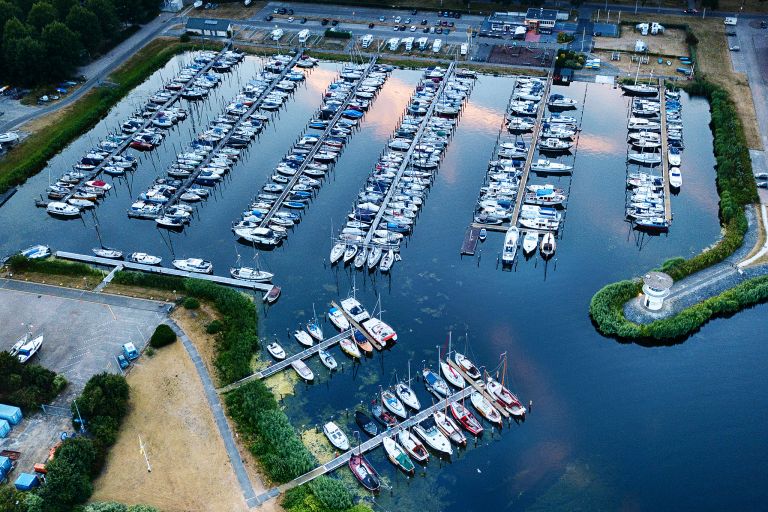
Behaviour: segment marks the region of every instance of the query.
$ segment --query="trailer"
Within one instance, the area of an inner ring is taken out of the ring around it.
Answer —
[[[25,473],[21,473],[15,481],[14,485],[18,491],[29,491],[40,485],[40,482],[36,474]]]
[[[5,438],[10,433],[11,429],[10,423],[6,420],[4,419],[0,419],[0,439]]]
[[[403,43],[406,51],[411,51],[413,48],[414,38],[412,37],[407,37],[402,40]]]
[[[398,49],[400,42],[399,38],[390,38],[388,42],[388,46],[390,51],[395,51]]]
[[[466,43],[462,43],[460,46],[460,55],[465,56],[467,55],[468,51],[468,44]]]

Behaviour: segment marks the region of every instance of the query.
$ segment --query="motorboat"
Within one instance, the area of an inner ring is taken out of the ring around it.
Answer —
[[[462,389],[466,386],[466,381],[449,363],[445,361],[441,361],[440,366],[441,372],[446,381],[455,387]]]
[[[480,242],[484,242],[486,240],[487,236],[487,229],[485,228],[481,228],[479,233],[478,235],[478,239]]]
[[[480,415],[484,417],[488,421],[501,427],[502,425],[502,417],[498,410],[478,391],[474,391],[470,396],[470,400],[473,405]]]
[[[489,393],[496,398],[497,402],[511,414],[520,417],[525,415],[526,409],[522,404],[518,398],[499,382],[489,376],[486,380],[486,388]]]
[[[271,304],[277,301],[281,293],[281,288],[278,286],[272,286],[268,292],[263,295],[263,301],[269,304]]]
[[[19,362],[23,364],[29,361],[40,349],[44,339],[44,335],[35,336],[34,338],[30,332],[27,334],[14,344],[10,351],[10,355],[16,357]]]
[[[141,252],[134,252],[128,255],[128,261],[130,262],[137,263],[147,265],[158,265],[162,262],[162,258],[160,257]]]
[[[209,261],[198,258],[188,258],[186,259],[176,259],[172,261],[172,265],[179,270],[196,273],[212,274],[213,270],[213,264]]]
[[[353,297],[349,297],[341,301],[341,306],[345,313],[351,317],[355,322],[360,323],[370,318],[370,314],[363,308],[360,302]]]
[[[640,218],[635,220],[635,226],[639,229],[647,231],[667,231],[669,227],[670,223],[662,217],[650,217],[646,218]]]
[[[428,368],[424,368],[422,372],[425,385],[430,392],[440,399],[447,397],[450,393],[450,388],[443,378]]]
[[[556,138],[550,137],[539,140],[537,146],[541,151],[558,152],[564,152],[569,150],[573,146],[573,142]]]
[[[576,108],[577,101],[573,99],[560,94],[551,94],[548,99],[547,106],[551,109],[571,109]]]
[[[454,360],[461,369],[470,379],[477,380],[481,378],[481,373],[471,360],[470,360],[464,355],[458,352],[454,352]]]
[[[349,441],[346,435],[334,422],[330,421],[323,426],[323,432],[334,447],[342,451],[347,451],[349,448]]]
[[[52,253],[50,247],[43,245],[35,245],[23,250],[18,254],[25,257],[28,259],[41,259],[49,257]]]
[[[230,268],[230,275],[236,279],[257,282],[269,282],[275,276],[272,273],[249,267],[236,267]]]
[[[378,433],[379,429],[378,425],[368,416],[362,411],[358,410],[355,413],[355,422],[365,433],[371,437],[375,437]]]
[[[397,417],[390,413],[377,403],[373,403],[370,409],[374,419],[384,426],[388,428],[395,426],[398,422]]]
[[[81,211],[78,207],[62,202],[50,202],[46,208],[47,213],[53,216],[64,217],[76,217],[81,215]]]
[[[556,248],[556,243],[555,238],[553,234],[548,232],[543,237],[541,241],[540,248],[541,253],[543,258],[548,259],[554,255]]]
[[[551,174],[569,174],[573,170],[573,166],[564,164],[546,159],[538,159],[537,161],[532,163],[530,169],[536,172],[541,172]]]
[[[507,230],[504,241],[502,257],[502,263],[505,265],[511,265],[514,261],[517,249],[517,246],[519,238],[519,228],[512,226]]]
[[[267,350],[276,360],[280,361],[286,359],[286,354],[284,350],[276,341],[267,345]]]
[[[359,349],[367,355],[371,355],[373,351],[373,346],[364,334],[360,330],[355,329],[353,333],[353,339]]]
[[[397,334],[389,325],[377,318],[371,318],[362,322],[362,326],[377,343],[383,347],[390,345],[397,341]]]
[[[123,252],[119,250],[103,247],[98,248],[93,248],[92,251],[96,256],[109,259],[123,259]]]
[[[345,338],[340,341],[340,346],[342,351],[351,357],[358,359],[361,357],[361,352],[357,345],[349,338]]]
[[[343,331],[349,330],[351,326],[349,322],[342,312],[342,311],[335,307],[331,307],[328,313],[328,317],[331,322],[338,330]]]
[[[409,384],[401,381],[395,385],[395,393],[402,403],[415,410],[419,410],[421,407],[420,401],[414,391]]]
[[[669,184],[672,189],[680,189],[682,185],[682,175],[679,167],[672,167],[669,171]]]
[[[539,244],[539,236],[537,232],[531,231],[527,231],[523,238],[522,247],[525,255],[530,255],[535,251]]]
[[[323,365],[331,371],[335,371],[338,367],[338,364],[335,358],[328,352],[322,349],[321,348],[318,352],[319,357]]]
[[[391,463],[407,474],[413,474],[415,471],[415,467],[407,452],[392,438],[383,438],[383,444],[384,450]]]
[[[314,375],[312,371],[303,361],[299,359],[292,362],[291,365],[292,367],[301,378],[308,382],[314,381]]]
[[[293,335],[299,343],[305,346],[310,347],[313,345],[314,341],[312,337],[306,331],[298,329],[299,330],[294,331]]]
[[[438,428],[434,418],[428,416],[428,418],[419,423],[414,425],[413,429],[429,447],[440,453],[450,456],[453,452],[453,449],[449,440]]]
[[[675,167],[679,167],[681,163],[681,153],[680,149],[674,147],[670,147],[668,151],[668,159],[669,165]]]
[[[353,454],[349,460],[348,464],[353,474],[365,489],[371,492],[377,492],[380,488],[381,484],[380,477],[363,455],[359,454],[355,455]]]
[[[382,390],[380,396],[381,396],[381,400],[384,405],[389,411],[403,419],[407,418],[407,412],[402,402],[398,398],[395,394],[388,390]]]
[[[449,409],[454,419],[466,430],[474,436],[478,436],[482,434],[484,429],[473,413],[460,402],[450,402]]]
[[[628,160],[635,163],[647,165],[653,165],[661,163],[661,155],[657,153],[628,153]]]
[[[398,432],[397,437],[398,441],[412,459],[422,464],[427,463],[429,459],[429,453],[419,439],[408,430],[403,430]]]
[[[447,415],[441,411],[434,411],[433,417],[438,428],[450,441],[459,446],[466,446],[467,441],[459,426]]]

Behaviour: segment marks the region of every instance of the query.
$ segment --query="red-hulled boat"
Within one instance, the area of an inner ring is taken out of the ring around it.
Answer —
[[[371,407],[371,412],[374,417],[378,422],[387,427],[391,427],[395,426],[398,422],[397,417],[396,417],[377,403],[373,403]]]
[[[377,492],[380,488],[381,484],[379,475],[363,455],[352,455],[348,464],[353,474],[365,489],[372,492]]]
[[[466,408],[460,402],[452,402],[449,407],[452,415],[461,425],[466,430],[474,436],[478,436],[482,434],[484,430],[481,424],[470,410]]]
[[[488,375],[486,382],[488,391],[496,400],[504,408],[511,414],[518,417],[524,417],[526,413],[526,409],[522,404],[516,395],[515,395],[500,383]]]

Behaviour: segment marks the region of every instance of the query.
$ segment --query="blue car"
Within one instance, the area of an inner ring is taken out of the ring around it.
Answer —
[[[124,355],[120,354],[117,356],[117,360],[119,365],[122,370],[125,370],[130,364],[129,362]]]

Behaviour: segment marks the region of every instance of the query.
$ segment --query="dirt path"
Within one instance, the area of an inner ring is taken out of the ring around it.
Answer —
[[[105,469],[95,484],[94,501],[113,500],[129,504],[144,503],[152,505],[166,512],[195,510],[199,511],[226,512],[247,510],[242,494],[205,397],[200,379],[180,342],[156,351],[153,357],[142,357],[129,374],[128,381],[131,387],[131,410],[125,421],[117,443],[110,451]],[[143,440],[153,471],[148,473],[144,458],[139,449],[139,435]]]

